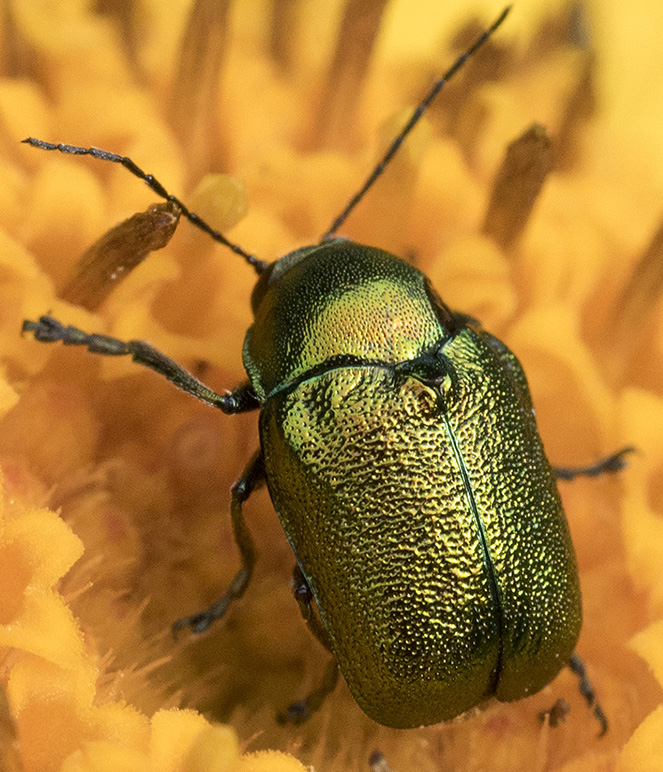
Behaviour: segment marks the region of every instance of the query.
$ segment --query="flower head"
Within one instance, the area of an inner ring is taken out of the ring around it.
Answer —
[[[629,444],[637,448],[621,475],[560,485],[579,560],[585,619],[579,646],[612,728],[600,743],[571,673],[564,673],[541,693],[517,704],[494,704],[450,724],[399,733],[377,726],[362,715],[343,684],[306,726],[277,728],[273,716],[320,679],[328,656],[308,635],[287,587],[293,556],[265,493],[251,498],[247,516],[261,552],[253,584],[216,631],[175,643],[168,632],[173,621],[209,604],[230,582],[239,564],[229,522],[229,487],[259,443],[253,416],[224,417],[123,358],[104,358],[19,337],[22,322],[47,313],[73,326],[126,340],[146,339],[219,391],[242,382],[241,342],[249,324],[254,274],[241,259],[164,210],[148,210],[157,198],[120,166],[38,151],[18,143],[27,136],[109,149],[129,157],[245,250],[267,261],[319,239],[407,117],[409,108],[495,9],[490,3],[379,2],[231,3],[208,0],[140,3],[23,0],[7,4],[0,88],[0,299],[0,464],[4,472],[4,507],[0,532],[0,684],[8,695],[0,729],[24,770],[276,770],[361,768],[377,746],[395,769],[655,769],[661,752],[662,515],[663,346],[661,200],[663,173],[658,91],[652,83],[660,68],[655,2],[523,3],[433,105],[375,187],[341,227],[344,235],[412,260],[427,274],[448,304],[478,318],[516,352],[528,376],[548,457],[557,466],[583,465]],[[571,716],[560,730],[536,720],[561,695],[572,704]],[[139,211],[168,245],[158,251],[132,218]]]

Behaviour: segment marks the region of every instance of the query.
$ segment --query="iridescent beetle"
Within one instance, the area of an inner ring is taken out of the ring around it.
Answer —
[[[22,325],[40,341],[86,346],[95,353],[133,357],[196,398],[229,414],[260,409],[260,448],[232,489],[231,521],[243,564],[225,594],[209,609],[177,622],[174,627],[205,631],[247,590],[256,556],[241,505],[264,481],[295,554],[295,596],[307,625],[333,656],[321,687],[288,709],[286,720],[304,720],[334,686],[339,668],[360,707],[375,721],[391,727],[414,727],[450,719],[491,698],[513,701],[539,691],[567,664],[579,676],[581,690],[605,731],[608,725],[574,650],[582,622],[577,566],[555,479],[621,469],[625,450],[585,469],[553,469],[547,461],[536,426],[526,378],[516,356],[472,318],[448,309],[421,272],[389,253],[336,237],[339,227],[370,188],[445,83],[504,21],[508,7],[431,89],[379,163],[318,244],[299,249],[267,265],[216,232],[128,158],[96,149],[26,140],[30,145],[71,154],[84,154],[123,165],[200,228],[244,258],[260,274],[252,296],[254,320],[245,337],[243,356],[249,383],[219,395],[145,342],[91,335],[46,316]]]

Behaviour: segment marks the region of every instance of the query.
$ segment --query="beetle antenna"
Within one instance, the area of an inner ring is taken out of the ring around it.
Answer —
[[[55,144],[34,138],[27,138],[21,142],[37,148],[51,151],[55,150],[65,154],[80,155],[88,155],[96,159],[117,163],[121,165],[134,175],[145,182],[152,191],[162,198],[176,205],[184,216],[195,226],[243,258],[259,274],[263,272],[269,264],[259,259],[227,239],[195,213],[190,211],[181,200],[169,193],[157,179],[150,174],[146,173],[129,158],[107,151],[92,147],[87,148],[64,144]]]
[[[437,81],[415,109],[408,122],[395,138],[380,161],[375,167],[359,190],[350,200],[343,210],[332,223],[328,231],[323,235],[321,242],[331,239],[352,211],[383,172],[388,164],[396,153],[404,140],[418,122],[437,95],[451,78],[488,39],[502,23],[512,8],[507,5],[498,17],[454,63],[444,75]]]

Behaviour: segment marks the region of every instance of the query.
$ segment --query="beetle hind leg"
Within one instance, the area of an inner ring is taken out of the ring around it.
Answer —
[[[601,459],[594,464],[583,467],[575,467],[571,468],[555,467],[553,469],[555,475],[558,480],[565,480],[570,481],[580,476],[593,477],[597,477],[607,473],[614,473],[624,468],[626,464],[625,456],[630,453],[635,452],[635,448],[631,447],[626,447],[611,455]]]
[[[587,675],[584,663],[577,655],[573,653],[567,665],[572,672],[579,678],[579,691],[586,701],[600,725],[599,737],[603,736],[608,730],[609,724],[606,716],[597,698],[593,687]],[[542,722],[547,719],[550,726],[556,728],[565,720],[570,710],[568,703],[563,699],[558,699],[551,708],[540,713],[539,717]]]
[[[547,720],[550,727],[555,728],[559,727],[566,719],[567,716],[570,711],[570,705],[562,698],[560,698],[547,710],[540,712],[539,718],[542,723]]]
[[[289,705],[284,712],[278,714],[277,719],[279,723],[284,724],[289,723],[300,724],[304,722],[321,707],[325,699],[334,689],[338,680],[339,669],[335,656],[329,663],[319,686],[302,699]],[[299,607],[302,616],[309,630],[326,649],[331,652],[331,645],[326,631],[312,607],[313,596],[310,588],[299,566],[295,565],[293,572],[292,585],[293,593]]]
[[[250,496],[252,492],[265,481],[264,468],[261,453],[258,451],[246,467],[241,477],[232,487],[231,514],[234,537],[240,552],[242,564],[224,595],[207,609],[179,620],[173,626],[173,634],[184,628],[190,627],[194,633],[204,632],[217,620],[225,615],[231,603],[243,594],[251,580],[256,556],[253,540],[247,527],[242,512],[242,505]]]
[[[568,667],[579,678],[579,689],[587,704],[600,724],[601,729],[598,736],[602,736],[608,731],[608,720],[601,706],[596,697],[596,694],[586,672],[584,664],[580,658],[574,653],[569,660]]]

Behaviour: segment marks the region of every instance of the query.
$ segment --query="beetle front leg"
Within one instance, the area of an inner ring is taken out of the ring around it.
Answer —
[[[557,479],[570,481],[580,476],[595,477],[608,473],[613,473],[625,468],[626,464],[625,456],[635,451],[634,447],[626,447],[611,455],[601,459],[594,464],[583,467],[575,467],[569,468],[553,467],[553,471]]]
[[[339,669],[335,656],[329,663],[319,686],[302,699],[288,706],[286,710],[277,716],[279,723],[290,723],[299,724],[304,722],[321,707],[325,699],[334,689],[338,680]],[[309,630],[324,647],[332,653],[331,644],[326,631],[312,607],[313,594],[299,566],[295,564],[292,581],[293,594],[298,604],[302,616]]]
[[[254,490],[264,482],[265,476],[262,456],[259,450],[246,467],[241,477],[232,487],[231,516],[235,541],[239,549],[242,564],[224,595],[206,610],[177,621],[172,627],[174,634],[186,627],[190,627],[194,633],[201,633],[207,630],[213,622],[223,617],[231,603],[242,595],[249,584],[253,571],[256,556],[254,544],[243,517],[242,506]]]
[[[144,341],[134,340],[125,342],[116,338],[98,334],[89,334],[72,326],[66,326],[56,319],[44,315],[36,322],[27,320],[23,322],[22,332],[32,332],[37,341],[49,343],[60,341],[65,345],[85,345],[91,353],[112,356],[131,356],[135,362],[151,369],[170,380],[175,386],[203,402],[220,409],[229,415],[259,408],[259,404],[249,384],[243,385],[232,391],[219,394],[210,389],[177,363]]]

